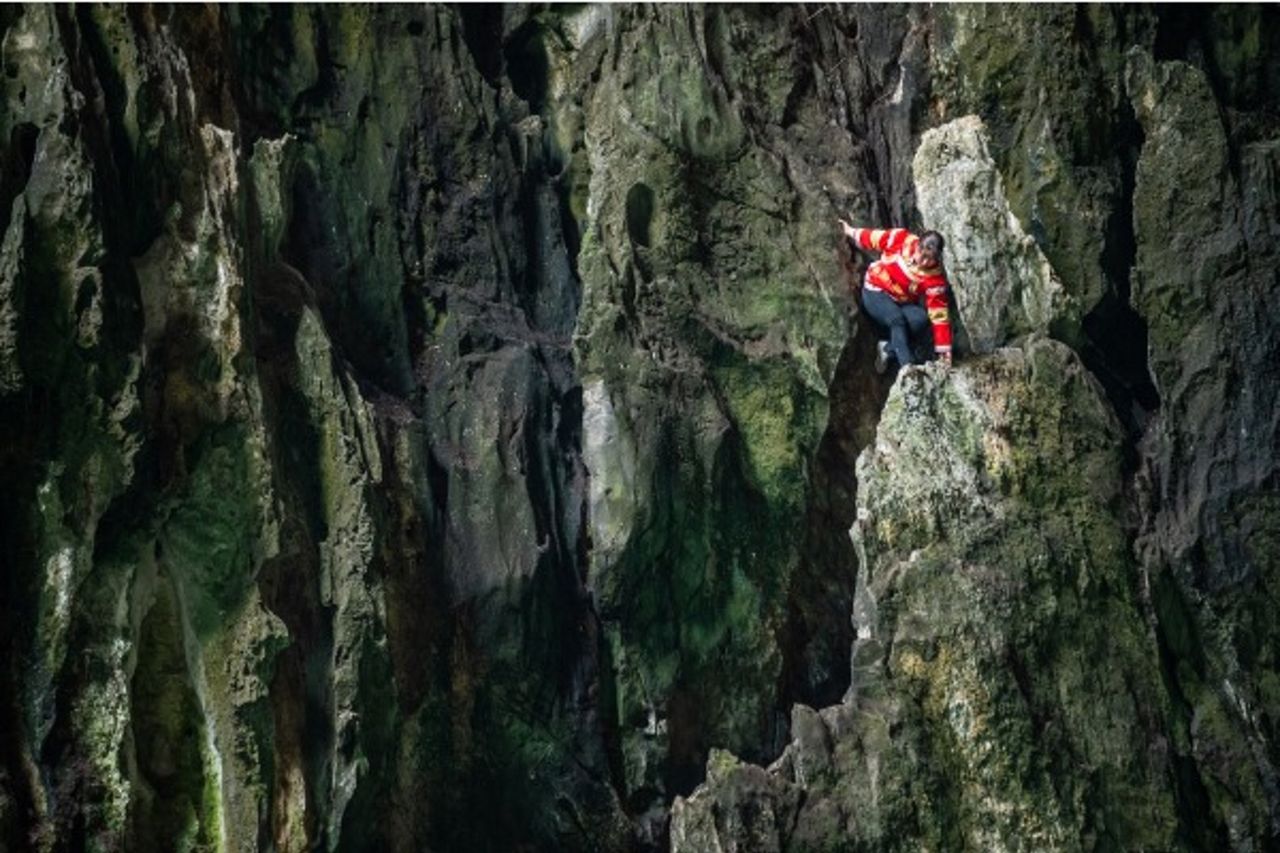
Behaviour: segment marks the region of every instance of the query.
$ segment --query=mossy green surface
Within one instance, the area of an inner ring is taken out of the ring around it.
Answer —
[[[679,806],[699,828],[678,842],[701,853],[737,831],[740,850],[1203,849],[1264,847],[1276,813],[1277,668],[1274,335],[1260,306],[1273,302],[1275,17],[1267,9],[766,7],[512,6],[14,8],[3,12],[0,141],[0,532],[8,571],[0,579],[0,727],[16,734],[0,755],[0,849],[628,850],[662,848],[670,800],[710,778],[713,809]],[[886,408],[868,468],[816,468],[852,455],[844,417],[870,436],[882,393],[840,261],[836,215],[867,224],[915,224],[909,160],[921,130],[967,112],[984,116],[1010,208],[1076,300],[1048,332],[1086,354],[1099,377],[1120,368],[1126,438],[1077,362],[1044,340],[941,374],[907,370]],[[732,757],[771,761],[785,740],[795,663],[842,671],[845,658],[790,627],[847,623],[800,583],[825,572],[840,595],[854,562],[810,540],[842,537],[855,479],[863,484],[862,579],[849,701],[790,719],[791,744],[771,772]],[[1124,353],[1089,321],[1138,309]],[[847,349],[856,401],[827,390]],[[1159,388],[1128,410],[1125,390],[1141,380]]]
[[[197,452],[188,492],[178,498],[164,525],[161,539],[164,555],[185,590],[192,628],[200,639],[206,639],[222,628],[253,585],[253,554],[256,543],[257,495],[247,490],[253,485],[244,429],[233,427],[210,435],[204,447]]]
[[[844,340],[844,310],[814,267],[832,251],[830,209],[802,163],[790,179],[763,138],[785,119],[787,69],[796,58],[768,15],[673,9],[626,9],[622,44],[612,50],[627,60],[626,76],[605,80],[583,108],[591,176],[585,233],[578,261],[584,291],[575,344],[589,383],[600,382],[611,411],[597,422],[622,435],[627,459],[601,453],[590,473],[604,495],[626,487],[627,502],[611,498],[609,528],[597,535],[611,544],[593,557],[591,574],[611,640],[625,783],[642,800],[688,788],[711,744],[759,755],[776,728],[773,700],[784,655],[778,641],[799,549],[812,461],[827,421],[826,388]],[[717,72],[671,60],[697,43]]]
[[[191,686],[180,614],[169,578],[160,579],[155,601],[142,621],[138,652],[139,665],[133,675],[129,700],[135,711],[133,718],[141,783],[135,790],[137,801],[133,808],[133,838],[140,849],[162,849],[169,845],[186,853],[219,850],[221,825],[219,775],[205,765],[217,757],[207,754],[205,724],[199,702]]]
[[[1133,579],[1135,567],[1118,514],[1122,505],[1121,432],[1094,381],[1064,345],[1033,337],[1017,349],[1005,349],[952,370],[914,368],[900,376],[883,411],[875,444],[859,460],[859,520],[853,532],[863,561],[852,689],[846,700],[797,729],[783,761],[770,772],[805,790],[804,804],[781,850],[880,850],[1169,849],[1178,845],[1180,822],[1164,756],[1147,748],[1164,726],[1164,688]],[[684,805],[690,827],[720,790],[713,779]],[[733,834],[720,820],[701,837],[677,825],[690,851]],[[777,799],[734,805],[735,814],[775,806]]]

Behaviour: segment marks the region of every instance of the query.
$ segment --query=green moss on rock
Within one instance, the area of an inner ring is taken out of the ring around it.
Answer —
[[[1134,566],[1117,513],[1121,497],[1121,432],[1094,382],[1068,348],[1034,337],[1017,349],[1003,349],[947,372],[935,367],[909,369],[900,376],[882,414],[876,441],[859,460],[859,520],[853,532],[861,562],[853,684],[845,702],[810,719],[769,773],[806,791],[798,817],[781,842],[782,850],[899,849],[1168,849],[1178,836],[1179,824],[1165,757],[1146,748],[1163,726],[1163,692],[1141,606],[1130,583]],[[708,770],[708,783],[676,811],[672,837],[686,843],[724,787]],[[767,788],[730,807],[735,818],[715,822],[720,843],[741,843],[733,819],[778,806],[778,792]]]

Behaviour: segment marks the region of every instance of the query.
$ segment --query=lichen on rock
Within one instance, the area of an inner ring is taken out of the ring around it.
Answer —
[[[917,200],[924,225],[947,232],[946,261],[949,281],[971,350],[986,353],[1011,338],[1034,331],[1046,333],[1052,328],[1080,324],[1081,307],[1069,296],[1034,239],[1026,233],[1005,196],[1002,177],[989,152],[988,133],[979,116],[967,116],[923,133],[913,161]]]
[[[946,372],[933,367],[905,370],[885,405],[875,443],[859,457],[858,520],[852,532],[860,560],[853,684],[843,704],[815,713],[796,708],[791,746],[771,768],[769,792],[803,790],[803,802],[777,849],[1071,849],[1118,842],[1155,850],[1172,844],[1177,832],[1176,806],[1164,783],[1169,756],[1151,748],[1164,712],[1161,684],[1118,511],[1122,499],[1120,430],[1095,382],[1065,345],[1034,337]],[[705,787],[676,810],[673,838],[688,838],[702,811],[723,794],[711,773]],[[764,808],[780,809],[779,794],[763,793]],[[756,808],[749,800],[726,807],[733,814]]]
[[[0,724],[0,850],[509,850],[1268,849],[1280,824],[1276,602],[1280,516],[1275,323],[1280,25],[1267,6],[246,6],[11,7],[0,11]],[[961,332],[958,363],[874,373],[875,329],[857,305],[862,256],[840,242],[836,220],[944,231]]]

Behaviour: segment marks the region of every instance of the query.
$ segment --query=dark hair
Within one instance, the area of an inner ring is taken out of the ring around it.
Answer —
[[[921,234],[920,240],[923,247],[927,249],[936,257],[940,258],[944,249],[945,241],[942,235],[938,232],[934,230],[927,230]]]

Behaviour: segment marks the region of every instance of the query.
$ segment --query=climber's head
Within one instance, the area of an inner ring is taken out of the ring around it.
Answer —
[[[919,248],[920,257],[925,266],[929,266],[941,263],[943,250],[945,242],[941,234],[934,230],[929,230],[922,233],[920,237]]]

